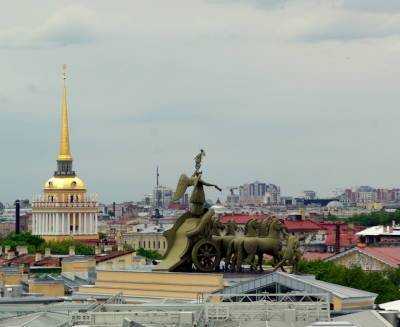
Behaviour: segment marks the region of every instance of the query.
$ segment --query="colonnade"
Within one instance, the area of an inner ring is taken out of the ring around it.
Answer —
[[[90,235],[97,234],[97,225],[98,221],[97,213],[93,212],[81,212],[77,213],[65,212],[34,212],[32,215],[32,233],[35,235],[67,235],[71,234],[76,235]]]

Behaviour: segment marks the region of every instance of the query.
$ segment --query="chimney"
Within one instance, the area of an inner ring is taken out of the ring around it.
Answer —
[[[39,261],[43,258],[42,257],[41,253],[37,252],[36,254],[35,252],[35,262]]]
[[[25,245],[21,245],[16,247],[16,251],[18,255],[23,255],[28,254],[28,247]]]
[[[340,253],[340,234],[341,232],[340,227],[340,223],[336,223],[335,228],[335,254]]]
[[[15,202],[15,232],[16,234],[20,233],[20,202],[21,201],[17,200]]]
[[[95,255],[97,255],[101,254],[101,249],[98,245],[96,246],[95,247]]]
[[[75,247],[74,246],[70,246],[69,249],[69,254],[70,256],[74,256],[75,254]]]
[[[10,260],[14,258],[15,256],[15,255],[14,251],[8,251],[7,254],[7,260]]]
[[[46,249],[45,247],[45,255],[43,256],[47,257],[50,257],[51,255],[51,249],[47,247]]]

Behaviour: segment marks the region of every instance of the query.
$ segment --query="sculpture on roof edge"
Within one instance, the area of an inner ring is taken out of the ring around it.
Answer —
[[[298,242],[291,238],[290,248],[282,250],[282,239],[288,235],[286,228],[282,221],[275,219],[250,219],[246,224],[244,237],[236,235],[237,225],[233,220],[228,222],[225,227],[215,216],[213,208],[206,208],[204,186],[214,187],[221,192],[220,186],[207,182],[202,178],[203,174],[201,167],[205,153],[203,149],[195,157],[195,171],[190,177],[185,174],[180,175],[172,201],[178,201],[185,193],[189,187],[193,187],[189,200],[190,206],[189,210],[178,218],[172,228],[163,233],[167,240],[168,247],[163,261],[152,269],[156,270],[213,272],[221,269],[220,265],[222,258],[225,264],[223,268],[242,272],[242,267],[245,262],[249,264],[251,269],[256,271],[258,267],[261,272],[264,253],[272,256],[277,269],[282,268],[285,263],[299,261]],[[220,232],[226,228],[225,234]]]

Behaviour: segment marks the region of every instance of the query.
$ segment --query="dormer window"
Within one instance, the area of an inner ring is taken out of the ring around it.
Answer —
[[[49,187],[52,187],[53,185],[53,184],[50,180],[48,183]]]
[[[76,181],[73,181],[71,184],[72,187],[76,187],[77,184]]]

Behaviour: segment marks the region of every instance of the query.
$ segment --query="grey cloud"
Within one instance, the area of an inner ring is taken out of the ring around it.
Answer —
[[[364,14],[350,13],[341,11],[337,12],[332,11],[331,17],[322,15],[313,21],[312,18],[307,27],[297,33],[291,38],[297,41],[313,42],[330,41],[348,41],[362,39],[376,39],[388,37],[395,37],[400,36],[400,16],[387,14]]]
[[[0,34],[0,48],[5,49],[38,49],[52,47],[61,47],[65,46],[85,44],[93,42],[96,38],[96,34],[94,26],[94,17],[91,12],[80,6],[73,6],[60,9],[43,24],[30,29],[6,30]]]
[[[267,9],[280,7],[284,6],[287,1],[289,0],[207,0],[211,3],[232,4],[245,4],[253,6],[262,9]]]
[[[205,114],[187,110],[180,110],[172,109],[164,108],[166,109],[150,111],[139,114],[133,115],[127,115],[122,119],[118,119],[117,122],[130,123],[136,124],[169,123],[194,122],[192,123],[208,121],[211,119]]]
[[[400,11],[400,1],[396,0],[344,0],[342,3],[343,8],[351,10],[359,11],[380,12],[385,12]]]

